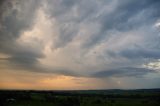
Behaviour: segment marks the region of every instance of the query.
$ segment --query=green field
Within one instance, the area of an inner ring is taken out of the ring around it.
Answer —
[[[158,89],[153,89],[151,90],[99,90],[71,91],[4,91],[0,91],[0,106],[160,106],[160,90]]]

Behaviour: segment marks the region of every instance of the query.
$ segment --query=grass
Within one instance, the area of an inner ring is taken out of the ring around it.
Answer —
[[[154,90],[151,92],[141,91],[137,92],[136,90],[134,91],[122,91],[124,92],[118,91],[112,91],[112,93],[108,91],[83,91],[61,91],[57,92],[53,91],[9,91],[0,91],[0,106],[160,106],[160,91],[154,91]]]

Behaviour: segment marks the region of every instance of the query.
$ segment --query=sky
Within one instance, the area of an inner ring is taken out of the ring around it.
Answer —
[[[160,0],[1,0],[0,3],[0,89],[22,89],[45,90],[69,90],[92,89],[130,89],[153,88],[160,88]]]

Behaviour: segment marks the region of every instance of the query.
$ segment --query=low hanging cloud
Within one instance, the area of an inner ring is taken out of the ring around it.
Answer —
[[[44,0],[31,0],[27,1],[13,0],[0,1],[0,53],[9,55],[5,60],[8,61],[7,65],[15,68],[26,69],[30,71],[54,73],[73,76],[96,77],[120,77],[131,76],[136,77],[145,75],[156,71],[147,67],[144,68],[143,65],[160,59],[160,50],[159,46],[160,36],[158,25],[160,18],[160,0],[121,0],[123,1],[115,0],[100,0],[102,1],[94,0]],[[0,61],[5,61],[2,58]]]
[[[133,67],[135,68],[129,67],[124,67],[122,68],[114,69],[103,71],[98,72],[92,75],[95,77],[101,77],[99,78],[104,77],[112,77],[110,76],[119,77],[130,77],[128,76],[141,77],[143,75],[148,74],[146,73],[151,73],[156,72],[154,70],[145,68],[137,68]]]

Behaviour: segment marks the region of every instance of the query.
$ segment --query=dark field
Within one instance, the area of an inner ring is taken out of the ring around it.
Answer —
[[[160,106],[160,89],[149,89],[143,90],[145,89],[141,90],[88,90],[68,91],[27,91],[5,90],[1,90],[0,93],[0,106]]]

